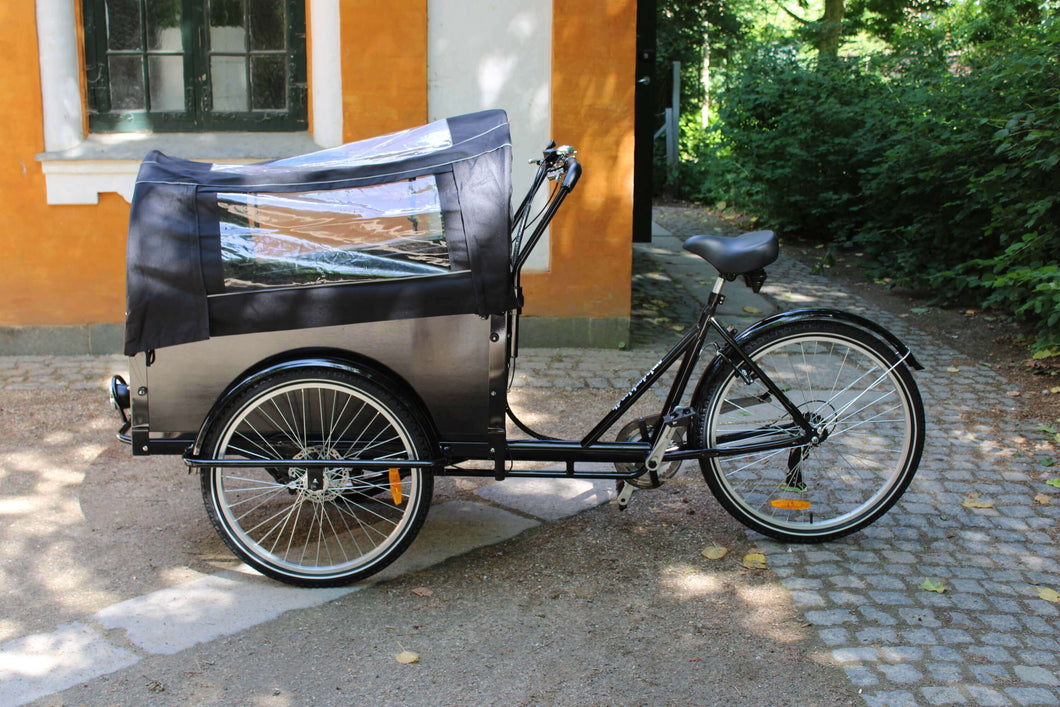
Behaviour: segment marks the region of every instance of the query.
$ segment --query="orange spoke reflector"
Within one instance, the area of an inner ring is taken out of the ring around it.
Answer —
[[[401,505],[403,500],[403,494],[402,483],[399,470],[398,468],[389,468],[389,482],[393,501],[395,505]]]
[[[776,499],[769,502],[773,508],[791,510],[807,510],[812,506],[811,502],[803,500],[793,499]]]

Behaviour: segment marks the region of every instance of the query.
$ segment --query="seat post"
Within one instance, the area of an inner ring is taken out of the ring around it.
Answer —
[[[716,303],[719,307],[723,300],[721,292],[726,281],[726,279],[723,275],[719,274],[715,282],[707,302],[707,307],[709,308]]]

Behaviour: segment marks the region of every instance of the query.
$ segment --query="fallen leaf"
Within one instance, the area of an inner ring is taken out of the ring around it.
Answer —
[[[947,367],[946,371],[952,373],[956,373],[960,371],[960,369],[956,367],[950,366],[951,367]]]
[[[751,314],[761,314],[764,312],[761,309],[753,306],[745,306],[741,309],[746,313]]]
[[[1051,497],[1043,493],[1038,493],[1034,498],[1034,502],[1040,505],[1051,505]]]
[[[678,333],[683,331],[686,327],[683,325],[677,325],[675,324],[670,327],[673,331],[678,332]]]
[[[910,311],[915,314],[924,314],[930,311],[930,308],[924,307],[919,307],[915,308],[911,308]]]
[[[941,594],[946,592],[946,588],[943,582],[929,579],[925,579],[923,583],[919,586],[924,590]]]
[[[963,507],[977,509],[984,509],[993,508],[993,504],[991,502],[972,498],[966,498],[961,504]]]
[[[1017,390],[1009,390],[1011,391],[1007,391],[1007,395],[1011,397],[1019,397],[1021,396],[1021,392]]]
[[[728,551],[727,548],[715,545],[706,548],[702,551],[702,555],[707,559],[716,560],[722,559],[726,556]]]
[[[749,553],[742,559],[742,564],[745,568],[759,570],[763,570],[767,569],[766,559],[764,555],[760,553]]]
[[[1044,587],[1039,587],[1037,591],[1040,598],[1053,603],[1060,603],[1060,593],[1053,589]]]
[[[1060,386],[1049,387],[1049,392],[1053,394],[1060,394]]]
[[[1060,488],[1060,478],[1055,478],[1046,481],[1046,484],[1057,488]]]
[[[425,587],[419,587],[409,590],[414,594],[421,597],[429,597],[433,595],[433,591]]]
[[[395,658],[400,664],[413,664],[419,662],[419,655],[414,652],[406,650],[396,655]]]

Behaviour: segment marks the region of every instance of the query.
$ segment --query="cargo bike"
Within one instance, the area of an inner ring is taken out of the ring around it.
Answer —
[[[295,158],[235,166],[184,161],[152,152],[141,166],[132,202],[127,257],[126,353],[130,358],[129,380],[111,379],[111,398],[124,420],[119,434],[135,455],[178,454],[200,475],[205,508],[216,530],[235,554],[265,575],[293,584],[329,587],[378,573],[410,545],[427,516],[435,475],[616,479],[622,509],[635,489],[659,487],[687,460],[697,460],[712,492],[729,512],[752,529],[787,542],[816,542],[844,536],[874,522],[898,500],[916,472],[924,442],[924,410],[911,370],[922,367],[893,334],[865,318],[832,310],[800,310],[769,317],[738,333],[717,321],[724,284],[739,277],[757,293],[778,253],[777,238],[766,230],[733,237],[695,236],[683,246],[719,272],[699,320],[588,433],[566,440],[539,434],[517,419],[506,400],[518,350],[522,268],[582,171],[572,147],[545,148],[530,191],[513,213],[510,204],[511,144],[504,112],[488,110]],[[659,413],[613,429],[638,399],[675,365],[673,381]],[[519,468],[532,461],[554,462],[549,470]],[[468,460],[487,460],[478,470],[457,467]],[[509,439],[506,418],[524,434]],[[594,247],[589,233],[579,247]]]

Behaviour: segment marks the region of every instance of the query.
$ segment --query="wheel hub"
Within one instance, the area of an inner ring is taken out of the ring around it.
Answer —
[[[305,469],[294,467],[288,471],[294,487],[302,500],[318,503],[331,502],[351,485],[349,470],[344,468],[328,469],[317,468]],[[334,449],[326,449],[321,446],[314,446],[303,450],[294,455],[294,460],[307,459],[342,459],[341,455]]]

